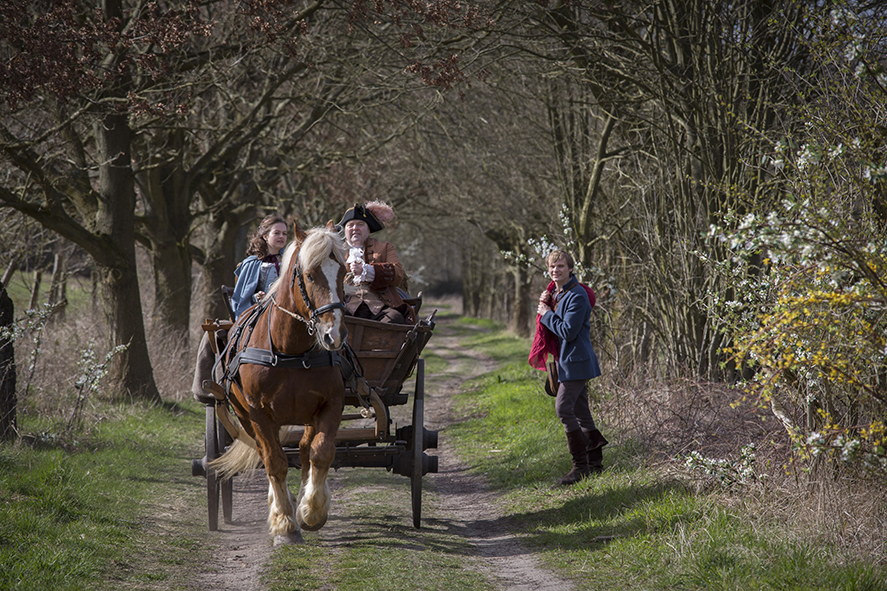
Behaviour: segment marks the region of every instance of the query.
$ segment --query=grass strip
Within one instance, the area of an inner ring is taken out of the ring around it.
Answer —
[[[762,523],[740,503],[725,504],[716,493],[698,494],[677,479],[647,467],[639,442],[624,441],[603,427],[612,444],[605,449],[605,473],[568,487],[554,485],[556,478],[569,470],[570,462],[562,427],[554,414],[553,400],[542,392],[543,373],[530,368],[525,360],[530,342],[496,331],[475,334],[466,326],[462,345],[500,360],[500,368],[469,383],[456,402],[461,414],[467,418],[447,431],[466,461],[503,494],[503,507],[517,531],[524,532],[524,540],[541,551],[547,563],[582,589],[815,590],[887,590],[887,576],[882,568],[862,562],[836,548],[822,547],[802,538],[785,525]]]
[[[177,563],[193,565],[201,555],[200,532],[202,515],[188,507],[199,507],[201,488],[191,478],[187,460],[202,439],[201,409],[195,404],[147,407],[142,405],[114,406],[91,428],[88,435],[63,441],[46,432],[30,439],[31,444],[0,445],[0,589],[14,590],[39,589],[184,589],[186,577],[175,575]],[[25,429],[29,428],[28,418],[23,416]]]

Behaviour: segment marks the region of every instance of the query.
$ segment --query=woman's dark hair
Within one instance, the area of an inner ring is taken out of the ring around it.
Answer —
[[[256,232],[249,242],[246,254],[247,256],[254,255],[261,260],[269,254],[269,249],[266,237],[275,224],[283,224],[287,226],[286,221],[281,217],[277,215],[272,215],[263,219]]]

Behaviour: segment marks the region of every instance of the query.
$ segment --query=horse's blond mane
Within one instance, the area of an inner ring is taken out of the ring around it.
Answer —
[[[342,234],[326,227],[318,227],[309,230],[298,251],[298,263],[304,270],[320,266],[332,254],[340,264],[345,265],[347,254],[347,250]],[[289,269],[292,258],[298,244],[296,241],[289,243],[283,252],[280,267],[282,272],[280,277],[270,286],[264,299],[268,298],[277,292],[280,284],[286,274],[284,271]]]
[[[331,255],[335,257],[340,264],[344,265],[347,257],[347,251],[342,234],[326,227],[320,227],[309,230],[299,252],[299,264],[305,269],[319,267]]]

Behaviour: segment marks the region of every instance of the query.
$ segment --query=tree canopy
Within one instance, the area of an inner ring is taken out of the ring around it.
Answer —
[[[157,400],[142,318],[150,314],[183,343],[194,320],[224,315],[214,290],[230,280],[244,232],[262,215],[275,210],[309,225],[337,219],[351,203],[381,197],[394,205],[402,224],[396,234],[417,285],[438,288],[458,282],[467,313],[497,316],[523,335],[532,330],[533,290],[544,285],[537,262],[554,245],[573,251],[581,278],[599,291],[594,343],[617,379],[752,380],[750,392],[767,404],[807,450],[814,432],[828,445],[852,440],[877,457],[885,399],[883,241],[885,229],[884,22],[873,4],[853,1],[805,2],[667,0],[613,3],[574,1],[323,1],[169,2],[54,0],[39,5],[0,0],[0,145],[3,155],[0,206],[27,216],[87,252],[100,279],[110,349],[126,344],[116,372],[129,392]],[[144,251],[151,268],[153,310],[143,310],[136,253]],[[205,309],[196,312],[191,297],[202,289]]]

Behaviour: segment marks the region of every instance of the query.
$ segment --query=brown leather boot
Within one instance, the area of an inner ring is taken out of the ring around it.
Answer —
[[[589,444],[586,449],[586,460],[589,467],[589,473],[597,474],[603,472],[602,461],[602,447],[608,443],[599,430],[595,429],[590,431],[582,431],[589,441]]]
[[[558,484],[565,485],[571,485],[576,483],[589,474],[589,468],[587,460],[587,448],[590,444],[584,433],[580,430],[566,433],[567,437],[568,446],[572,459],[572,468],[570,472],[557,480]]]

